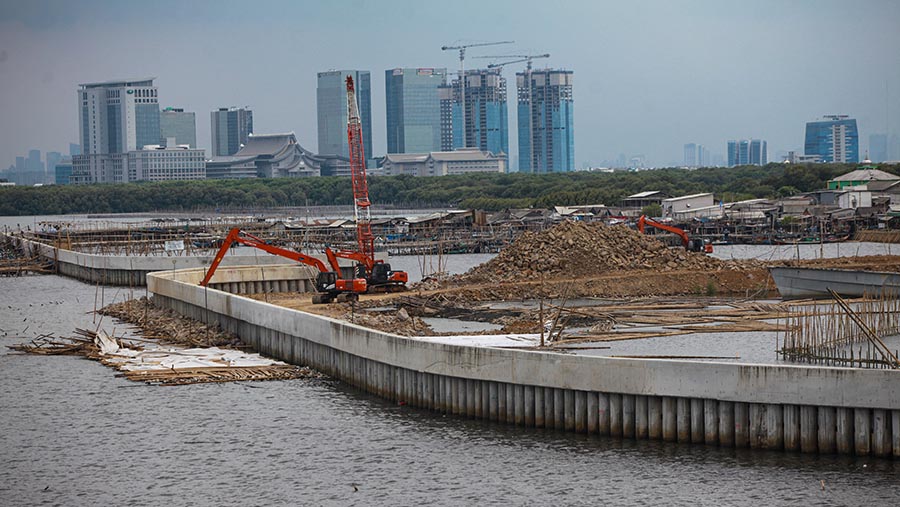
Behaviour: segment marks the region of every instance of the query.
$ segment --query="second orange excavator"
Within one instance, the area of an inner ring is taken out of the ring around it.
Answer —
[[[268,244],[261,239],[234,227],[226,237],[223,242],[200,285],[207,286],[221,262],[230,248],[235,244],[239,244],[263,250],[271,254],[279,256],[312,266],[318,270],[315,287],[316,291],[312,299],[313,304],[329,303],[336,300],[340,302],[354,301],[358,299],[358,295],[367,291],[366,278],[344,279],[340,277],[340,268],[330,271],[322,261],[314,257],[302,253]]]
[[[643,234],[646,226],[649,226],[678,235],[682,240],[683,245],[686,250],[699,252],[703,252],[709,254],[713,252],[713,247],[709,242],[698,239],[691,239],[687,232],[680,228],[664,224],[653,220],[643,215],[638,219],[638,231]]]

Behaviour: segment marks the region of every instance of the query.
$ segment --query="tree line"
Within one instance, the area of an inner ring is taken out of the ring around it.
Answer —
[[[856,164],[773,164],[763,166],[742,166],[733,168],[665,169],[644,171],[584,172],[542,174],[522,174],[474,173],[439,177],[383,176],[369,178],[370,197],[375,204],[408,207],[452,207],[482,209],[492,211],[510,208],[549,207],[558,205],[603,204],[614,207],[626,196],[646,190],[656,190],[674,196],[706,192],[713,192],[717,199],[728,201],[755,198],[777,198],[824,188],[828,180],[858,168]],[[142,182],[125,184],[57,185],[38,187],[0,187],[0,216],[100,213],[124,213],[170,211],[202,211],[331,205],[351,205],[353,201],[350,177],[317,177],[313,178],[294,178],[157,182]],[[878,169],[900,175],[900,165],[882,165]]]

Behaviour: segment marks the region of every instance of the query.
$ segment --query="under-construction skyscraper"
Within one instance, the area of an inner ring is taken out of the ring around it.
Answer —
[[[519,172],[543,173],[552,172],[566,172],[575,170],[574,156],[573,101],[573,71],[544,69],[517,73],[518,130],[519,148]]]
[[[451,84],[442,86],[440,90],[441,108],[441,147],[444,152],[462,148],[476,148],[496,154],[503,153],[508,155],[508,114],[506,80],[501,73],[502,68],[496,69],[479,69],[466,71],[465,98],[466,115],[462,114],[463,102],[460,98],[460,86],[459,79],[454,79]],[[464,116],[466,125],[461,125]]]

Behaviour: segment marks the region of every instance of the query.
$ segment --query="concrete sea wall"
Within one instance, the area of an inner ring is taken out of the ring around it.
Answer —
[[[156,303],[198,320],[219,323],[262,353],[296,364],[308,365],[359,388],[389,400],[437,412],[516,425],[629,438],[810,453],[900,456],[900,371],[612,358],[538,351],[465,346],[428,342],[386,333],[196,285],[203,275],[201,268],[153,273],[146,277]],[[268,281],[250,280],[261,271],[252,267],[222,268],[213,282],[227,290],[250,282],[265,291],[275,279],[310,277],[303,267],[284,266],[277,277],[266,270]]]
[[[120,286],[144,286],[147,282],[147,274],[153,272],[191,268],[204,268],[210,266],[213,256],[122,256],[90,254],[72,251],[23,238],[17,235],[0,233],[4,237],[13,241],[25,255],[32,255],[53,261],[59,274],[90,283]],[[235,255],[230,253],[224,257],[221,266],[256,265],[269,266],[289,262],[284,258],[259,251],[258,253]],[[274,276],[268,267],[264,271],[257,267],[257,273],[252,279],[225,290],[236,293],[248,293],[261,292],[254,283],[263,281]],[[294,279],[272,287],[272,291],[285,290],[298,290],[303,291],[306,286]],[[342,267],[347,270],[350,262],[341,258]],[[325,256],[316,256],[325,263]],[[215,278],[211,283],[215,285]]]

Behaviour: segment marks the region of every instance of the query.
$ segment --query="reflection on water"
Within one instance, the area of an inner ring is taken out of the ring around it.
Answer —
[[[96,362],[71,357],[13,356],[3,347],[0,364],[0,505],[58,504],[63,505],[221,505],[225,504],[276,505],[554,504],[831,505],[887,505],[896,502],[897,469],[894,462],[872,458],[822,457],[651,442],[638,442],[513,427],[467,420],[394,405],[332,381],[296,381],[156,387],[126,381]],[[95,327],[92,311],[95,298],[108,302],[130,295],[128,290],[98,288],[55,276],[0,279],[0,345],[5,346],[37,333],[68,334],[75,327]]]

